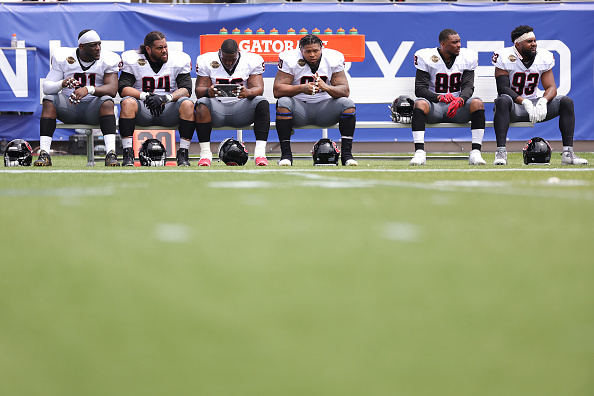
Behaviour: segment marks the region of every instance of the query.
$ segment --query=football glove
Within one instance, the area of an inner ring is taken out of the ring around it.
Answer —
[[[450,103],[456,98],[450,93],[448,93],[444,95],[439,95],[438,100],[443,103]]]
[[[537,122],[536,113],[533,103],[529,99],[525,99],[521,102],[527,112],[529,116],[530,121],[533,123]]]
[[[165,95],[156,95],[151,93],[144,102],[146,107],[150,110],[152,117],[156,117],[161,115],[164,109],[164,104],[168,102],[168,97]]]
[[[70,104],[75,106],[79,104],[82,101],[79,99],[77,99],[75,94],[76,93],[72,92],[68,99]]]
[[[548,101],[546,98],[542,97],[537,101],[537,103],[535,107],[536,115],[537,119],[536,122],[540,122],[544,120],[546,118],[547,114],[547,105]]]
[[[457,97],[449,104],[447,114],[445,115],[449,118],[453,118],[456,114],[458,109],[464,106],[464,101],[461,97]]]

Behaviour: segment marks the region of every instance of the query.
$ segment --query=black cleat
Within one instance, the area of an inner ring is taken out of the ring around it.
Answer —
[[[110,150],[107,154],[105,158],[105,166],[109,166],[118,167],[120,166],[120,163],[118,162],[116,152],[115,154],[114,150]]]
[[[34,162],[34,166],[52,166],[52,163],[50,155],[46,151],[42,150],[41,149],[38,159]]]
[[[190,163],[188,157],[189,153],[188,149],[179,148],[177,152],[176,159],[177,157],[177,166],[190,166]]]
[[[129,147],[130,148],[124,148],[123,151],[123,157],[122,166],[134,166],[134,153],[133,148]]]

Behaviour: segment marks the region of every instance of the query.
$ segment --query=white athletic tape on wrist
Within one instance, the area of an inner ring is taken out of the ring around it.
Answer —
[[[94,95],[95,91],[95,87],[93,86],[85,86],[85,87],[87,90],[89,95]]]
[[[149,95],[149,93],[145,92],[141,92],[140,95],[140,100],[144,100],[142,101],[146,100],[146,99]]]
[[[81,36],[78,40],[78,44],[84,44],[92,42],[100,42],[101,40],[99,36],[96,31],[92,30],[90,30]]]
[[[531,38],[535,38],[535,35],[533,31],[525,33],[519,37],[515,40],[514,39],[514,43],[517,43],[525,41]]]

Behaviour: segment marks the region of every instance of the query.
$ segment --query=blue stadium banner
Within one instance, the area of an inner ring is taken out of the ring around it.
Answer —
[[[437,46],[439,32],[445,28],[452,28],[460,34],[463,46],[479,51],[479,66],[476,73],[481,95],[492,95],[494,84],[491,56],[495,49],[512,45],[509,34],[516,26],[526,24],[534,27],[539,46],[551,50],[556,58],[554,73],[559,93],[570,96],[575,103],[576,117],[575,140],[594,140],[594,113],[591,109],[594,86],[594,3],[474,3],[433,4],[405,3],[392,4],[331,4],[327,3],[285,4],[130,4],[82,3],[0,4],[0,47],[8,47],[13,32],[29,47],[37,47],[37,86],[49,71],[49,54],[59,46],[76,47],[78,32],[91,27],[100,34],[104,48],[118,53],[139,47],[148,31],[159,30],[166,34],[170,49],[182,50],[189,54],[194,62],[199,52],[200,35],[217,34],[224,27],[232,38],[242,36],[231,34],[234,29],[256,32],[259,28],[267,33],[274,30],[284,35],[291,29],[312,31],[317,28],[323,33],[328,29],[336,33],[341,27],[347,34],[354,26],[365,39],[365,61],[346,65],[352,94],[358,96],[358,89],[394,97],[414,91],[415,69],[412,56],[418,49]],[[16,137],[38,140],[40,105],[38,99],[34,116],[0,116],[0,138],[12,139]],[[534,128],[513,128],[508,135],[511,140],[527,140],[535,134],[551,140],[559,140],[558,122],[552,120]],[[412,141],[410,129],[388,130],[358,130],[355,138],[360,141]],[[387,104],[376,104],[369,98],[357,101],[357,119],[362,120],[390,120]],[[427,130],[426,140],[470,140],[469,130],[460,128]],[[0,80],[4,91],[10,78],[19,73],[11,56],[4,51],[8,64],[2,68]],[[265,90],[271,91],[271,85],[277,70],[275,64],[268,64],[265,73]],[[296,141],[315,141],[320,133],[304,130],[293,136]],[[230,136],[228,131],[214,131],[213,141]],[[486,140],[495,140],[494,131],[489,127],[484,135]],[[486,106],[487,120],[493,120],[492,103]],[[57,130],[56,139],[67,137],[71,132]],[[244,133],[245,141],[254,140],[253,133]],[[330,131],[330,138],[339,139],[338,131]],[[35,70],[27,64],[27,74]],[[273,131],[271,140],[277,139]]]
[[[37,74],[36,51],[34,48],[29,49],[21,48],[0,48],[0,111],[5,112],[10,111],[35,112],[39,106],[39,79]]]

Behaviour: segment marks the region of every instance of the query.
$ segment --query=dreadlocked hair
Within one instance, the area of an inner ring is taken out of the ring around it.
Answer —
[[[322,40],[317,36],[312,34],[308,34],[300,39],[299,42],[299,47],[302,48],[307,45],[314,44],[319,44],[321,48],[323,45]]]

